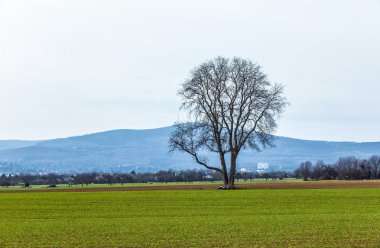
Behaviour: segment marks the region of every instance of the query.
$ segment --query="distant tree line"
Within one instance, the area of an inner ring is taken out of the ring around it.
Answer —
[[[169,170],[162,170],[157,172],[138,172],[132,171],[128,173],[102,173],[98,172],[70,174],[58,174],[54,173],[42,174],[4,174],[0,175],[0,186],[3,187],[22,185],[55,185],[59,184],[76,185],[102,184],[106,184],[110,185],[114,184],[135,183],[166,183],[170,182],[183,183],[189,183],[199,181],[209,182],[216,181],[223,181],[222,174],[213,171],[195,170],[183,170],[179,171]],[[296,178],[301,178],[304,180],[351,180],[380,179],[380,156],[374,155],[367,159],[359,159],[352,156],[339,158],[335,163],[327,164],[322,161],[313,162],[309,161],[302,162],[294,172],[280,171],[270,171],[261,173],[245,171],[240,171],[236,173],[236,180],[243,182],[252,181],[256,178],[273,179]]]
[[[114,184],[135,183],[153,183],[157,182],[162,183],[175,182],[180,183],[187,183],[203,181],[205,182],[222,181],[223,179],[221,174],[216,172],[200,170],[183,170],[179,171],[169,170],[163,170],[153,173],[146,172],[142,173],[136,173],[134,170],[129,173],[101,173],[97,172],[73,174],[57,174],[53,173],[43,174],[20,174],[10,175],[2,174],[0,177],[0,187],[31,185],[49,185],[53,186],[58,184],[77,185],[102,184],[106,184],[110,185]],[[279,178],[290,177],[293,173],[285,172],[270,172],[261,174],[256,172],[238,172],[235,178],[239,181],[251,181],[255,178]]]
[[[7,175],[3,174],[0,178],[0,185],[2,186],[21,185],[26,183],[33,185],[48,185],[65,184],[74,185],[81,184],[79,185],[100,184],[117,184],[132,183],[146,183],[158,181],[168,181],[177,180],[180,182],[193,180],[200,176],[196,173],[191,171],[183,171],[176,173],[172,171],[160,171],[156,173],[136,173],[134,170],[129,173],[100,173],[96,172],[88,173],[66,174],[58,174],[54,173],[42,174],[23,174]]]
[[[296,178],[302,178],[305,180],[353,180],[376,179],[380,179],[380,156],[374,155],[367,159],[359,159],[353,156],[343,157],[339,158],[335,163],[331,164],[326,164],[322,161],[318,161],[313,164],[311,161],[306,161],[300,164],[300,166],[296,169],[294,173]]]

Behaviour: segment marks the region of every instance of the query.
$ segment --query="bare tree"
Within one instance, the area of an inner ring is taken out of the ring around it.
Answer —
[[[370,157],[368,163],[369,161],[369,163],[371,170],[371,175],[372,179],[377,179],[378,175],[378,173],[380,165],[380,157],[376,155],[374,155]]]
[[[323,169],[325,166],[324,161],[320,160],[316,162],[312,173],[312,177],[317,180],[319,180],[322,176],[323,178]]]
[[[279,84],[274,84],[268,80],[267,75],[263,73],[260,66],[251,61],[239,58],[230,59],[220,57],[207,61],[191,71],[191,77],[184,83],[179,91],[183,101],[181,108],[188,111],[191,122],[176,124],[176,130],[172,133],[169,143],[171,150],[185,152],[191,155],[198,164],[222,174],[224,183],[223,188],[233,190],[234,186],[238,155],[242,149],[250,148],[257,150],[273,146],[273,134],[277,127],[277,120],[287,104],[286,100],[283,94],[283,87]],[[218,154],[220,164],[210,165],[206,156],[201,154],[205,151]]]
[[[311,162],[312,161],[306,161],[301,163],[298,169],[300,174],[301,174],[305,182],[306,181],[311,177],[313,170],[313,166]]]

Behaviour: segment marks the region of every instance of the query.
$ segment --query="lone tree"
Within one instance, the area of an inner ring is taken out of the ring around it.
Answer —
[[[216,171],[222,174],[224,183],[223,189],[234,189],[235,176],[238,156],[242,149],[250,148],[258,151],[264,148],[273,146],[273,134],[277,127],[276,122],[287,104],[286,100],[283,94],[283,86],[269,81],[266,74],[262,73],[261,66],[249,60],[238,58],[229,59],[222,57],[218,57],[212,60],[207,61],[192,70],[190,78],[183,83],[178,93],[183,99],[181,107],[189,113],[190,121],[176,124],[176,129],[171,135],[169,142],[171,151],[178,151],[190,154],[197,163],[208,169]],[[220,164],[210,165],[206,156],[212,153],[217,153]]]

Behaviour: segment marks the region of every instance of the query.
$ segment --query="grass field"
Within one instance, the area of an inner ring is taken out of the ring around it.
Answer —
[[[166,182],[142,183],[123,183],[125,184],[115,183],[110,185],[104,184],[91,184],[85,185],[77,184],[70,187],[66,184],[58,184],[57,187],[48,187],[48,185],[33,185],[29,188],[25,188],[18,186],[0,187],[0,191],[13,190],[38,190],[43,189],[47,190],[66,189],[71,189],[94,188],[102,188],[125,187],[141,187],[164,186],[175,186],[180,185],[178,186],[199,185],[214,185],[216,188],[224,183],[222,181],[202,182],[195,181],[196,182],[170,182],[164,183]],[[259,178],[252,181],[248,180],[246,182],[242,181],[236,183],[239,184],[249,184],[264,183],[262,182],[269,183],[284,183],[305,182],[300,179],[296,179],[290,178],[292,179],[276,180],[268,180],[261,178]]]
[[[123,183],[125,184],[115,183],[110,185],[106,184],[93,184],[83,185],[79,184],[68,186],[68,184],[61,184],[55,185],[58,187],[48,187],[48,185],[33,185],[29,188],[25,188],[18,186],[0,187],[0,191],[19,190],[30,190],[28,191],[36,190],[40,190],[42,189],[47,190],[68,189],[72,189],[95,188],[108,188],[123,187],[127,188],[132,187],[143,187],[160,186],[164,186],[187,185],[215,185],[215,187],[219,186],[219,185],[223,184],[222,181],[217,181],[213,182],[193,182],[189,183],[181,182],[177,183],[173,182],[163,183],[164,182],[146,183]],[[256,183],[265,181],[260,179],[251,183]],[[290,180],[293,182],[301,180]]]
[[[74,192],[50,192],[4,193],[0,194],[0,247],[380,247],[380,188],[329,188],[327,189],[244,189],[232,191],[219,191],[210,189],[200,190],[167,190],[125,191]]]

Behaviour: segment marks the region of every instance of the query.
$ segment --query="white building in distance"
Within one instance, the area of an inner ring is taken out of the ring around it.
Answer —
[[[260,173],[264,173],[268,171],[269,167],[269,163],[258,163],[257,165],[257,169],[256,171]]]

